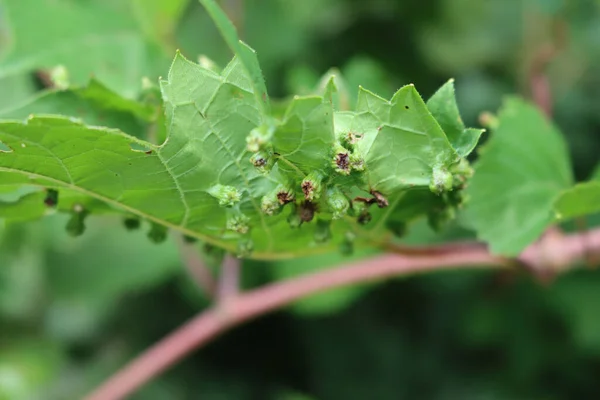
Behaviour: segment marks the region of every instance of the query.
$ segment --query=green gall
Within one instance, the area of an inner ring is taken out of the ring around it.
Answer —
[[[440,194],[444,192],[452,190],[453,186],[454,178],[450,172],[440,167],[437,167],[433,169],[431,181],[429,186],[431,191],[436,194]]]
[[[367,225],[372,220],[372,216],[370,212],[369,212],[367,208],[363,208],[358,215],[357,220],[357,222],[361,225]]]
[[[132,217],[127,217],[123,219],[123,224],[127,230],[131,231],[134,230],[139,229],[141,222],[139,218],[134,216],[130,216]]]
[[[44,204],[49,207],[55,207],[58,203],[59,193],[57,190],[53,189],[47,189],[46,191],[46,195],[44,199]]]
[[[314,234],[314,238],[315,242],[320,243],[324,243],[328,242],[331,238],[331,228],[330,230],[331,221],[329,221],[318,219],[316,223]]]
[[[254,249],[254,244],[252,240],[248,239],[243,239],[238,242],[236,250],[236,256],[239,258],[244,258],[250,256],[250,255]]]
[[[86,229],[84,220],[89,213],[83,206],[79,204],[75,204],[73,207],[73,211],[71,217],[66,225],[66,230],[69,235],[73,237],[77,237],[82,235]]]
[[[352,170],[360,171],[364,171],[365,167],[365,163],[363,158],[359,155],[357,151],[351,153],[349,158],[350,166]]]
[[[465,188],[467,181],[474,175],[474,171],[469,162],[465,158],[461,158],[459,162],[453,165],[450,170],[453,176],[453,186],[456,188]]]
[[[167,228],[162,225],[153,222],[147,235],[147,236],[152,242],[157,244],[161,243],[165,241],[167,237]]]
[[[49,75],[52,84],[56,89],[63,90],[67,89],[70,85],[69,75],[68,71],[64,65],[58,65],[50,70]]]
[[[251,156],[250,161],[259,172],[265,174],[269,172],[274,164],[274,159],[265,152],[260,151],[255,153]]]
[[[231,207],[237,203],[241,200],[241,194],[235,187],[218,184],[211,187],[208,191],[208,193],[219,201],[219,205],[225,207]]]
[[[295,229],[299,228],[302,224],[302,220],[298,212],[298,208],[294,203],[290,213],[286,219],[290,227],[290,228]]]
[[[354,252],[354,242],[356,238],[356,236],[353,232],[349,231],[347,231],[344,235],[344,237],[342,241],[339,246],[339,249],[342,255],[349,256],[353,254]]]
[[[436,232],[440,232],[449,222],[455,218],[455,212],[454,208],[450,207],[445,207],[447,208],[432,210],[427,215],[427,221],[429,226]]]
[[[332,166],[337,173],[344,175],[350,175],[351,169],[350,152],[342,146],[338,144],[334,149],[334,154],[332,160]]]
[[[295,197],[293,191],[288,187],[281,185],[279,185],[276,189],[271,192],[263,197],[261,201],[261,211],[267,215],[275,215],[280,211],[282,206],[288,203],[293,202]]]
[[[327,204],[333,215],[332,218],[335,219],[339,219],[346,215],[350,207],[350,203],[347,197],[337,188],[332,188],[327,191]]]
[[[226,224],[226,229],[232,231],[242,234],[248,233],[250,228],[249,223],[249,218],[243,214],[239,213],[240,214],[233,215],[228,218]]]
[[[348,132],[341,134],[339,137],[340,144],[345,148],[353,152],[356,148],[356,144],[365,136],[361,133],[359,133],[352,131],[348,131]]]
[[[317,210],[317,206],[316,204],[309,201],[305,201],[300,204],[300,205],[298,209],[298,214],[302,222],[308,222],[312,221]]]
[[[275,130],[275,126],[270,124],[264,124],[251,130],[246,138],[247,150],[251,152],[257,152],[266,148],[271,142],[272,137]]]
[[[192,244],[197,242],[198,240],[197,238],[189,235],[183,235],[183,241],[188,244]]]
[[[301,184],[301,188],[303,193],[306,200],[311,201],[315,201],[319,199],[322,191],[322,187],[323,175],[317,172],[313,172],[305,177]]]

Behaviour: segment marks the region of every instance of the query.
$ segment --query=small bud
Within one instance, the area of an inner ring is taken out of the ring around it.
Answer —
[[[246,139],[247,146],[247,150],[251,152],[257,152],[266,148],[271,141],[273,134],[275,130],[275,126],[268,124],[264,124],[251,130]]]
[[[235,215],[230,216],[227,220],[226,225],[227,230],[233,231],[242,234],[247,234],[250,228],[249,225],[249,218],[243,214],[240,213]]]
[[[269,172],[274,164],[274,159],[265,152],[261,151],[255,153],[251,156],[250,161],[257,169],[261,173],[265,174]]]
[[[453,176],[453,186],[456,188],[463,188],[466,186],[467,180],[471,178],[474,174],[474,170],[469,163],[465,158],[461,158],[459,162],[453,165],[450,169]]]
[[[320,243],[324,243],[328,242],[331,238],[331,228],[330,230],[331,221],[329,221],[318,219],[316,225],[314,234],[314,238],[315,242]]]
[[[81,236],[84,232],[86,228],[84,220],[89,213],[83,206],[79,204],[75,204],[73,207],[73,211],[71,217],[67,223],[66,230],[69,235],[73,237]]]
[[[334,188],[327,190],[327,205],[331,210],[333,215],[332,218],[337,219],[341,218],[346,215],[350,206],[350,202],[340,189],[334,187]]]
[[[314,217],[315,213],[317,209],[317,205],[314,203],[307,201],[303,201],[300,205],[298,209],[298,214],[302,222],[311,222]]]
[[[188,244],[192,244],[197,242],[198,240],[197,238],[189,235],[183,235],[183,241]]]
[[[369,223],[372,219],[372,215],[370,213],[367,208],[365,208],[361,210],[358,216],[357,221],[360,225],[365,225]]]
[[[356,236],[353,232],[349,231],[348,231],[344,234],[344,238],[339,247],[341,254],[347,256],[352,255],[354,251],[354,243]]]
[[[214,197],[219,201],[219,205],[226,207],[231,207],[235,204],[241,200],[241,194],[235,187],[218,184],[211,187],[208,191],[209,194]]]
[[[350,159],[349,157],[350,165],[351,169],[358,171],[364,171],[365,167],[365,163],[363,158],[359,155],[358,151],[354,151],[354,152],[350,154]]]
[[[297,207],[296,208],[295,204],[287,218],[287,221],[290,227],[290,228],[295,229],[299,228],[302,224],[302,220],[299,215]]]
[[[50,70],[50,79],[55,88],[62,90],[66,89],[70,86],[69,78],[69,74],[65,66],[59,65]]]
[[[237,246],[236,255],[239,258],[244,258],[250,256],[250,255],[254,249],[254,245],[251,239],[243,239],[238,242]]]
[[[276,215],[280,211],[282,206],[288,203],[293,202],[294,198],[294,194],[291,189],[283,185],[279,185],[276,189],[271,192],[263,197],[261,201],[261,210],[267,215]]]
[[[46,191],[46,195],[44,199],[44,204],[49,207],[55,207],[58,203],[59,192],[57,190],[53,189],[47,189]]]
[[[454,178],[451,173],[444,169],[439,167],[434,167],[432,174],[432,178],[429,186],[431,191],[436,194],[440,194],[444,192],[452,190]]]
[[[335,153],[332,161],[332,165],[335,171],[340,174],[345,175],[349,175],[351,171],[350,154],[347,149],[337,149]]]
[[[447,207],[442,209],[434,210],[428,213],[427,218],[428,223],[431,228],[436,232],[440,231],[444,228],[447,223],[455,218],[455,210],[451,207]]]
[[[322,189],[322,182],[323,178],[322,174],[317,172],[313,172],[305,177],[301,184],[301,188],[304,195],[305,199],[312,202],[317,200],[320,198]]]
[[[157,244],[161,243],[165,241],[167,237],[167,228],[162,225],[152,222],[151,225],[150,229],[147,235],[147,236],[152,242]]]
[[[123,219],[123,223],[126,229],[130,231],[135,230],[139,228],[141,224],[140,218],[133,216],[129,217],[127,217]]]
[[[349,150],[353,151],[356,147],[355,145],[365,136],[361,133],[358,133],[353,131],[349,131],[339,136],[341,137],[340,138],[340,142],[342,146]]]

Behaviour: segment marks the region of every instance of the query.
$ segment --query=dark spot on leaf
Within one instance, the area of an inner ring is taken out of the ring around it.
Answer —
[[[149,151],[145,151],[145,154],[149,154],[147,155],[152,154],[152,150],[147,150]]]
[[[196,243],[199,240],[196,238],[188,235],[184,235],[183,238],[184,242],[190,244]]]
[[[409,107],[408,105],[407,105],[405,105],[405,109],[407,109],[408,111]]]
[[[305,201],[301,203],[298,211],[298,215],[300,216],[301,221],[306,222],[310,222],[314,217],[314,215],[317,209],[317,205],[316,204],[309,201]]]
[[[384,126],[380,126],[376,129],[379,131],[381,131],[383,127]]]
[[[349,160],[349,154],[347,153],[338,153],[336,156],[336,164],[340,170],[346,171],[349,170],[350,163]]]
[[[44,199],[44,204],[49,207],[54,207],[58,204],[58,200],[59,192],[54,189],[47,189],[46,191],[46,195]]]
[[[294,197],[293,194],[288,191],[281,191],[277,193],[277,198],[280,204],[284,205],[293,201]]]

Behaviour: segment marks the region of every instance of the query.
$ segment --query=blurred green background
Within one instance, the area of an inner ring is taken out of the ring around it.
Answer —
[[[495,400],[506,399],[592,399],[600,392],[600,271],[584,267],[544,284],[525,273],[489,272],[443,272],[341,289],[307,299],[226,333],[138,392],[132,399],[262,399],[285,400],[433,399]],[[552,46],[557,50],[546,70],[552,92],[554,119],[568,138],[577,178],[583,181],[597,164],[600,152],[600,0],[222,0],[222,4],[248,43],[257,50],[272,97],[308,92],[331,66],[339,68],[352,95],[360,84],[387,98],[403,84],[414,83],[425,99],[450,77],[455,77],[460,110],[468,126],[477,126],[480,112],[497,110],[505,94],[530,95],[530,74],[543,46]],[[0,227],[0,400],[79,398],[127,361],[209,305],[183,268],[174,239],[160,245],[151,244],[144,230],[127,232],[119,219],[91,217],[85,235],[74,239],[65,234],[65,217],[53,215],[40,222]],[[84,83],[92,74],[123,95],[135,98],[142,90],[142,76],[155,81],[166,74],[176,48],[193,60],[203,53],[222,66],[231,56],[202,8],[193,0],[0,0],[0,111],[19,104],[44,88],[38,70],[63,64],[75,83]],[[336,254],[307,259],[273,263],[245,262],[243,266],[244,289],[336,265],[348,259]],[[452,227],[438,236],[420,222],[405,241],[419,244],[470,236]]]

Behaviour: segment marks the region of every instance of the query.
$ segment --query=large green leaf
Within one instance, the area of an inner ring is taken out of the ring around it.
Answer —
[[[489,243],[493,252],[505,255],[516,255],[532,242],[537,239],[553,220],[553,205],[560,192],[572,184],[572,178],[567,150],[561,133],[545,117],[537,108],[517,98],[511,98],[506,101],[498,116],[498,125],[489,141],[485,145],[475,166],[475,174],[467,190],[469,201],[466,210],[467,220],[477,232],[479,238]]]
[[[134,96],[141,88],[141,79],[145,76],[155,78],[168,64],[168,60],[156,44],[146,39],[139,26],[131,10],[130,2],[93,1],[79,2],[64,0],[4,0],[2,4],[10,31],[8,51],[0,61],[0,78],[27,71],[49,68],[62,64],[68,70],[72,83],[84,84],[92,74],[105,83],[112,89],[128,96]],[[38,26],[43,20],[43,29]]]
[[[71,191],[99,200],[128,213],[132,213],[244,255],[253,247],[257,258],[283,257],[324,251],[338,247],[349,230],[360,236],[362,231],[353,218],[338,219],[329,227],[328,219],[342,217],[348,209],[349,197],[356,188],[396,200],[407,190],[416,187],[428,190],[434,180],[435,171],[449,171],[458,158],[443,132],[413,87],[402,88],[390,102],[362,90],[358,112],[333,113],[331,102],[319,97],[297,98],[281,122],[264,115],[251,76],[237,57],[219,75],[177,55],[162,86],[168,130],[167,140],[159,146],[135,138],[117,130],[89,126],[73,119],[45,116],[32,117],[23,122],[0,122],[0,141],[6,150],[0,154],[0,172],[25,174],[30,184],[59,187],[68,199]],[[265,136],[269,151],[278,156],[270,173],[256,168],[246,144],[250,133],[271,126],[275,133],[273,137]],[[276,205],[281,184],[292,203],[286,212],[264,212],[264,201],[273,196]],[[335,163],[341,152],[352,153],[348,160],[357,162],[350,175],[336,172]],[[324,195],[305,203],[302,183],[305,173]],[[380,207],[370,207],[375,219],[383,222],[395,204],[380,199]],[[376,241],[386,235],[383,223],[367,224],[369,240]],[[108,96],[114,109],[132,112],[139,107]],[[294,216],[307,222],[298,229],[291,229],[287,219]],[[358,141],[347,150],[340,145],[350,135]],[[62,102],[55,99],[47,103],[54,107]],[[317,180],[313,173],[318,170],[321,174]],[[32,209],[28,215],[40,212]]]

